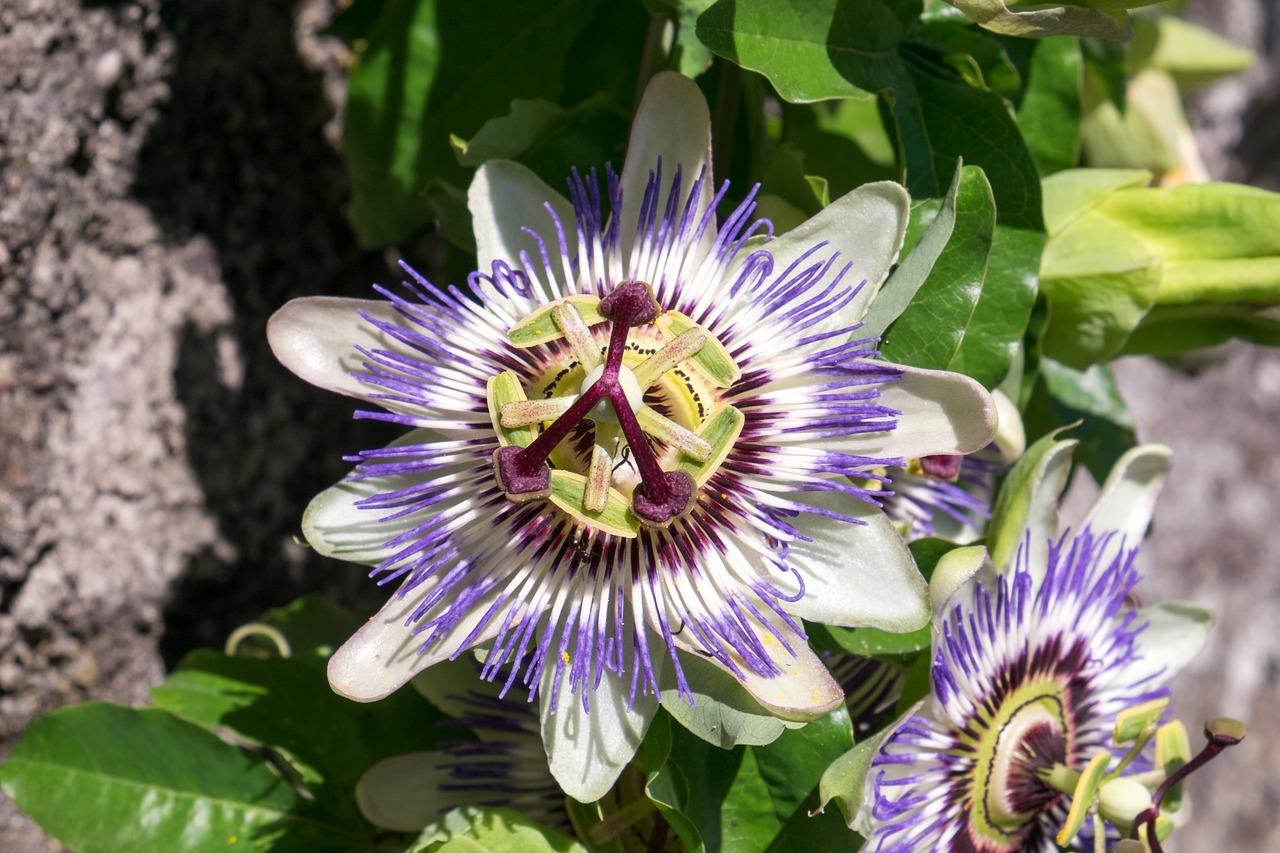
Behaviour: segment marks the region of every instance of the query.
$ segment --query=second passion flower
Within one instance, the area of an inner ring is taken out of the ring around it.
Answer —
[[[786,719],[813,719],[843,702],[843,694],[806,642],[801,620],[909,632],[929,620],[927,589],[902,541],[864,484],[873,473],[926,455],[969,453],[986,445],[993,433],[993,402],[980,386],[963,376],[886,364],[856,329],[901,249],[909,199],[898,184],[871,184],[842,197],[805,224],[772,240],[768,223],[754,218],[753,193],[719,223],[715,213],[728,188],[712,185],[708,107],[695,84],[676,74],[657,75],[638,109],[622,173],[570,178],[566,201],[521,165],[497,161],[481,167],[469,191],[480,269],[464,289],[435,287],[412,271],[406,295],[381,290],[385,300],[299,299],[273,316],[268,333],[276,355],[302,379],[385,408],[360,414],[413,428],[391,447],[361,453],[354,474],[315,498],[304,519],[305,536],[321,553],[371,565],[380,581],[401,584],[386,606],[333,655],[328,672],[335,691],[361,701],[381,698],[433,663],[484,647],[484,677],[522,684],[540,697],[543,736],[553,774],[569,794],[584,801],[601,797],[636,750],[667,681],[688,702],[690,654],[731,674],[761,706]]]

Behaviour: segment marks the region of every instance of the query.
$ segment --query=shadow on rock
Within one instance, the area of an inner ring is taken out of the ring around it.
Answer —
[[[190,0],[162,5],[161,17],[174,42],[169,98],[142,151],[133,195],[148,206],[173,244],[206,238],[213,246],[219,278],[234,312],[229,328],[184,327],[175,373],[176,394],[186,410],[186,453],[219,526],[222,543],[193,556],[170,592],[161,651],[168,667],[193,646],[219,646],[232,628],[307,591],[339,592],[348,604],[377,593],[358,568],[319,559],[291,541],[308,498],[347,470],[341,455],[390,440],[376,425],[351,420],[352,403],[306,386],[277,364],[266,343],[265,329],[270,313],[292,297],[310,294],[369,294],[370,282],[394,280],[379,255],[360,251],[344,218],[348,189],[342,162],[323,134],[333,109],[324,96],[321,73],[304,66],[295,43],[296,3],[285,0]]]

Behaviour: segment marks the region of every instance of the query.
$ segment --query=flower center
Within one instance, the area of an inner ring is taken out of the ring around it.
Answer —
[[[1065,763],[1071,751],[1071,729],[1067,721],[1066,709],[1069,705],[1058,683],[1048,680],[1027,684],[1004,699],[987,720],[975,719],[974,733],[978,739],[972,798],[970,828],[976,842],[982,840],[977,850],[1020,850],[1021,838],[1040,813],[1061,794],[1046,782],[1045,775],[1056,765]]]
[[[1059,720],[1041,704],[1032,704],[1017,711],[1001,731],[996,747],[994,761],[987,791],[988,816],[1000,826],[1017,826],[1027,821],[1059,795],[1041,776],[1066,759],[1066,744]]]
[[[546,358],[541,369],[531,371],[526,385],[514,371],[505,371],[488,381],[488,409],[501,445],[493,454],[494,474],[501,489],[511,501],[546,499],[588,526],[607,534],[635,537],[642,526],[664,528],[693,509],[699,489],[723,462],[742,430],[743,415],[721,401],[721,393],[740,377],[740,370],[721,344],[705,330],[679,312],[663,312],[646,282],[621,282],[602,300],[592,296],[571,296],[543,307],[509,329],[507,339],[518,349],[535,349]]]

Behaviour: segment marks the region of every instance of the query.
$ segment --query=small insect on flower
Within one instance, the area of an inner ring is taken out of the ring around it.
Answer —
[[[869,472],[929,454],[973,452],[992,438],[992,401],[979,385],[962,376],[885,364],[857,327],[902,246],[909,198],[898,184],[870,184],[836,201],[805,224],[772,240],[769,222],[754,218],[754,190],[719,223],[715,215],[729,188],[711,182],[709,111],[696,85],[676,74],[657,75],[639,107],[623,171],[570,176],[566,201],[521,165],[498,161],[481,166],[469,191],[480,269],[463,288],[435,286],[412,271],[404,292],[379,289],[385,300],[303,299],[282,307],[268,327],[273,350],[290,369],[311,382],[384,408],[363,413],[413,430],[389,448],[361,453],[355,473],[315,499],[304,517],[305,536],[323,554],[368,564],[380,582],[400,584],[391,602],[332,657],[329,674],[334,689],[359,701],[379,698],[438,661],[484,646],[484,677],[537,693],[551,770],[567,792],[585,802],[602,796],[634,753],[663,693],[687,705],[692,696],[688,660],[710,660],[774,715],[811,720],[841,703],[842,694],[806,641],[800,620],[908,631],[928,621],[927,589],[900,538],[863,483]]]

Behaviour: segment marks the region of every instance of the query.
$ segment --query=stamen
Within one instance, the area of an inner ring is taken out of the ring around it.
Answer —
[[[575,356],[582,365],[584,370],[589,373],[601,364],[599,348],[595,339],[576,307],[568,302],[556,303],[552,310],[553,320],[573,349]]]
[[[710,443],[693,432],[648,407],[642,407],[636,414],[641,428],[647,433],[678,449],[700,463],[709,459],[714,449]]]
[[[702,330],[697,328],[685,331],[648,358],[635,369],[636,380],[642,389],[647,389],[653,385],[660,376],[699,352],[707,342],[707,336]]]
[[[586,488],[583,500],[584,508],[591,512],[602,512],[606,505],[612,476],[612,461],[609,453],[597,443],[593,448],[587,476]]]
[[[567,412],[575,400],[576,396],[566,396],[547,399],[518,401],[504,404],[500,407],[501,421],[502,426],[512,428],[527,426],[532,424],[553,421]]]

